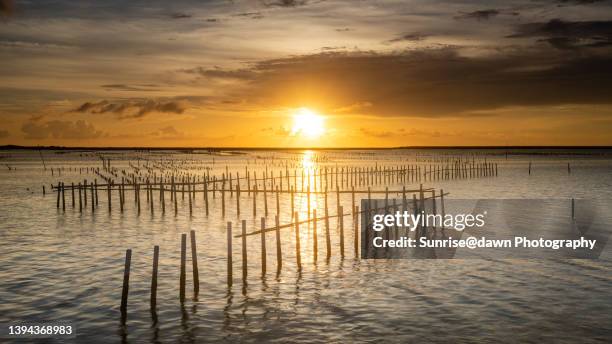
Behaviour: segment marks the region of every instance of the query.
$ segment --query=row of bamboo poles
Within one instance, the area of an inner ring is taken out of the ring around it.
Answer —
[[[417,212],[426,211],[425,203],[430,200],[433,205],[432,210],[435,215],[439,199],[442,215],[444,211],[444,196],[448,194],[441,190],[437,194],[435,189],[421,187],[417,190],[403,190],[412,193],[412,202],[403,194],[401,206],[393,199],[385,198],[383,207],[378,207],[377,202],[373,208],[369,201],[365,210],[360,211],[358,206],[353,203],[351,212],[345,213],[343,206],[338,203],[335,215],[330,215],[326,204],[324,216],[318,217],[315,209],[308,211],[307,219],[301,221],[299,212],[294,212],[290,223],[280,225],[278,213],[275,217],[273,226],[267,227],[265,217],[261,218],[261,228],[247,233],[247,220],[241,220],[241,233],[233,236],[233,222],[227,222],[226,238],[227,252],[226,263],[227,287],[232,288],[234,281],[234,275],[233,238],[241,239],[241,277],[244,291],[247,285],[248,267],[248,257],[252,256],[254,252],[248,252],[247,238],[253,236],[259,236],[261,244],[259,254],[261,261],[261,277],[264,278],[268,272],[266,233],[274,232],[276,259],[276,276],[280,275],[283,267],[283,247],[280,231],[284,229],[293,229],[295,236],[295,262],[298,272],[301,273],[303,264],[302,257],[301,234],[301,226],[312,224],[312,263],[317,264],[319,251],[318,242],[318,223],[323,222],[325,242],[325,262],[329,264],[333,251],[337,250],[338,254],[343,261],[346,257],[346,250],[344,217],[351,216],[353,220],[353,243],[352,248],[354,258],[359,260],[361,251],[369,248],[367,242],[369,238],[367,230],[363,232],[365,240],[360,240],[359,216],[365,216],[366,224],[366,230],[370,225],[369,220],[372,214],[380,212],[411,211]],[[127,314],[132,249],[126,249],[123,284],[120,309],[122,323],[126,322]],[[183,233],[181,237],[180,252],[179,301],[182,306],[186,299],[186,276],[187,234]],[[155,245],[153,253],[150,295],[150,308],[152,313],[156,313],[159,260],[159,246]],[[196,232],[192,229],[190,233],[193,291],[194,299],[198,294],[200,289],[196,239]],[[331,244],[330,219],[337,218],[339,241],[339,247],[334,249]],[[418,235],[427,235],[427,228],[419,228]],[[425,195],[430,192],[431,196]]]
[[[218,178],[208,172],[204,175],[182,174],[165,174],[152,176],[152,181],[147,178],[145,182],[139,182],[134,174],[130,179],[121,176],[121,182],[116,184],[111,179],[100,185],[97,180],[74,183],[67,185],[63,182],[51,186],[56,193],[56,207],[66,211],[66,192],[70,192],[70,204],[81,212],[90,205],[93,212],[99,204],[99,190],[106,190],[108,212],[112,211],[113,193],[118,194],[120,212],[124,212],[127,193],[133,192],[133,199],[138,215],[141,211],[141,193],[145,190],[146,200],[146,207],[153,214],[160,206],[162,214],[166,213],[166,193],[170,194],[170,207],[174,205],[174,214],[178,215],[178,193],[183,201],[188,195],[189,214],[193,216],[193,208],[198,192],[202,194],[206,216],[210,214],[209,199],[216,198],[218,193],[221,198],[221,214],[225,215],[227,193],[231,199],[235,195],[238,200],[244,193],[253,198],[253,216],[257,215],[257,198],[261,193],[264,203],[264,213],[268,217],[268,195],[275,196],[278,204],[279,194],[290,194],[292,201],[295,194],[306,194],[309,201],[311,195],[327,195],[334,186],[337,198],[344,193],[351,193],[354,200],[356,194],[372,193],[369,188],[376,185],[403,184],[414,182],[466,178],[497,176],[497,165],[491,163],[472,166],[460,165],[450,168],[443,166],[426,166],[408,165],[385,168],[379,167],[362,168],[350,167],[334,167],[330,169],[302,169],[300,175],[296,169],[292,175],[288,170],[275,176],[273,171],[262,171],[263,176],[258,179],[256,171],[250,171],[245,168],[245,175],[240,176],[240,172],[230,173],[228,169]],[[387,190],[386,193],[399,194],[405,190]],[[240,216],[240,202],[236,201],[236,213]],[[155,206],[155,194],[159,194],[158,207]]]

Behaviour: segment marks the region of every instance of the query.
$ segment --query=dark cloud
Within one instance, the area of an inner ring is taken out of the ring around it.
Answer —
[[[321,47],[321,51],[327,51],[342,50],[346,49],[346,46],[323,46],[325,47]]]
[[[86,102],[72,111],[77,112],[99,114],[104,114],[108,113],[117,115],[119,119],[136,118],[140,118],[152,113],[163,113],[182,114],[187,109],[188,105],[186,101],[182,100],[166,100],[144,99],[131,99],[127,100],[114,101],[104,100],[96,102]]]
[[[12,0],[0,0],[0,14],[7,15],[7,16],[12,14],[14,11],[15,6],[14,5],[14,1]]]
[[[483,20],[487,20],[496,16],[500,14],[500,11],[496,9],[488,9],[486,10],[479,10],[471,12],[463,13],[455,17],[457,19],[468,19]]]
[[[249,80],[254,78],[256,73],[252,70],[248,69],[239,69],[233,70],[216,67],[209,69],[202,67],[195,67],[197,68],[185,69],[180,71],[189,74],[194,74],[206,78],[230,79]]]
[[[7,138],[9,136],[9,132],[6,130],[0,130],[0,139]]]
[[[411,33],[403,34],[400,36],[396,38],[392,39],[386,42],[393,43],[405,41],[414,42],[424,40],[427,36],[427,35],[420,33],[416,32],[418,33]]]
[[[307,2],[306,0],[274,0],[272,1],[263,1],[264,6],[269,7],[293,7],[302,6],[308,3]]]
[[[68,121],[53,120],[45,123],[40,124],[35,122],[28,122],[24,123],[21,129],[24,134],[25,139],[31,139],[33,140],[50,138],[59,139],[94,139],[104,136],[103,132],[95,128],[92,124],[82,120],[77,120],[76,122]]]
[[[107,84],[105,85],[101,85],[101,87],[108,90],[127,91],[157,91],[157,85],[138,85],[116,84]]]
[[[390,54],[335,52],[264,61],[252,68],[253,77],[244,89],[233,96],[243,100],[244,104],[263,107],[291,107],[297,104],[319,104],[327,110],[344,108],[352,104],[369,103],[367,113],[382,116],[409,116],[432,117],[459,116],[482,116],[483,111],[512,106],[537,106],[571,104],[611,104],[612,100],[609,94],[612,84],[612,56],[604,55],[564,56],[553,51],[525,51],[505,52],[496,56],[462,57],[455,48],[441,49]]]
[[[260,12],[244,12],[240,13],[234,14],[234,16],[239,17],[245,17],[253,19],[260,19],[264,17],[262,13]]]
[[[169,15],[174,19],[185,19],[192,18],[192,16],[191,14],[183,13],[177,13],[179,12]]]
[[[516,32],[508,37],[515,38],[523,38],[528,37],[540,38],[540,40],[548,43],[552,46],[559,49],[577,49],[583,47],[600,47],[612,45],[612,21],[579,21],[575,22],[558,19],[554,19],[547,22],[542,22],[522,24],[516,28]]]
[[[602,2],[608,1],[610,0],[556,0],[556,2],[564,4],[573,4],[584,5]]]

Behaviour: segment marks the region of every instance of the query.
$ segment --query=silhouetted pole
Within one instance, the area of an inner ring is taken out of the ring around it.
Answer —
[[[242,238],[241,236],[242,242],[242,273],[243,283],[246,283],[246,281],[248,273],[248,264],[246,234],[246,220],[242,220],[241,224],[242,226]],[[228,241],[231,242],[231,237],[228,237]]]
[[[159,246],[154,246],[153,266],[152,270],[151,291],[150,301],[151,311],[155,311],[156,307],[157,289],[158,266],[159,254]]]
[[[261,220],[261,262],[262,276],[265,276],[266,272],[266,258],[267,254],[266,250],[265,225],[265,217],[262,217]]]
[[[193,276],[194,290],[194,294],[198,296],[199,290],[199,275],[197,257],[197,249],[196,244],[195,231],[191,229],[190,236],[191,241],[192,261]]]
[[[127,307],[129,287],[130,268],[131,264],[131,257],[132,253],[131,249],[127,249],[126,251],[124,271],[122,294],[120,310],[121,310],[121,319],[122,323],[125,323],[127,316]]]
[[[185,269],[186,257],[186,234],[181,234],[181,245],[180,268],[180,292],[179,296],[181,304],[184,303],[185,299],[185,287],[186,273]]]
[[[232,223],[227,221],[227,281],[228,287],[231,287],[233,283],[233,272],[232,249]],[[246,276],[245,264],[246,256],[245,237],[244,235],[246,234],[244,229],[247,225],[243,219],[243,278],[247,277]]]
[[[275,223],[276,229],[275,227],[276,241],[277,265],[277,274],[281,272],[282,266],[282,254],[281,241],[280,232],[279,219],[278,215],[276,216],[275,217]],[[281,183],[282,181],[282,176],[281,178]]]
[[[299,223],[299,219],[298,212],[294,213],[295,232],[295,236],[296,244],[295,242],[296,254],[296,259],[298,270],[301,270],[301,251],[300,242]]]

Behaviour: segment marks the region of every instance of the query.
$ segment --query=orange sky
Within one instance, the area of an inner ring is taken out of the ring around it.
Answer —
[[[3,76],[0,86],[0,144],[88,146],[375,147],[438,145],[612,145],[612,96],[612,6],[605,2],[476,1],[464,4],[451,1],[363,1],[357,6],[351,1],[129,1],[40,1],[29,3],[17,2],[10,12],[3,7],[0,25],[0,72]],[[304,109],[316,114],[317,135],[306,135],[294,116]]]

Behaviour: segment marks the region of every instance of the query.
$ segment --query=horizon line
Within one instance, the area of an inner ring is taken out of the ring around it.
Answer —
[[[418,146],[400,146],[378,147],[257,147],[241,146],[231,147],[209,146],[192,147],[186,146],[165,147],[147,146],[54,146],[56,145],[40,146],[2,145],[0,150],[183,150],[181,151],[190,150],[227,151],[235,150],[242,151],[255,151],[259,150],[263,151],[276,150],[381,150],[414,149],[612,149],[612,145],[510,145],[506,146],[488,145],[478,145]]]

